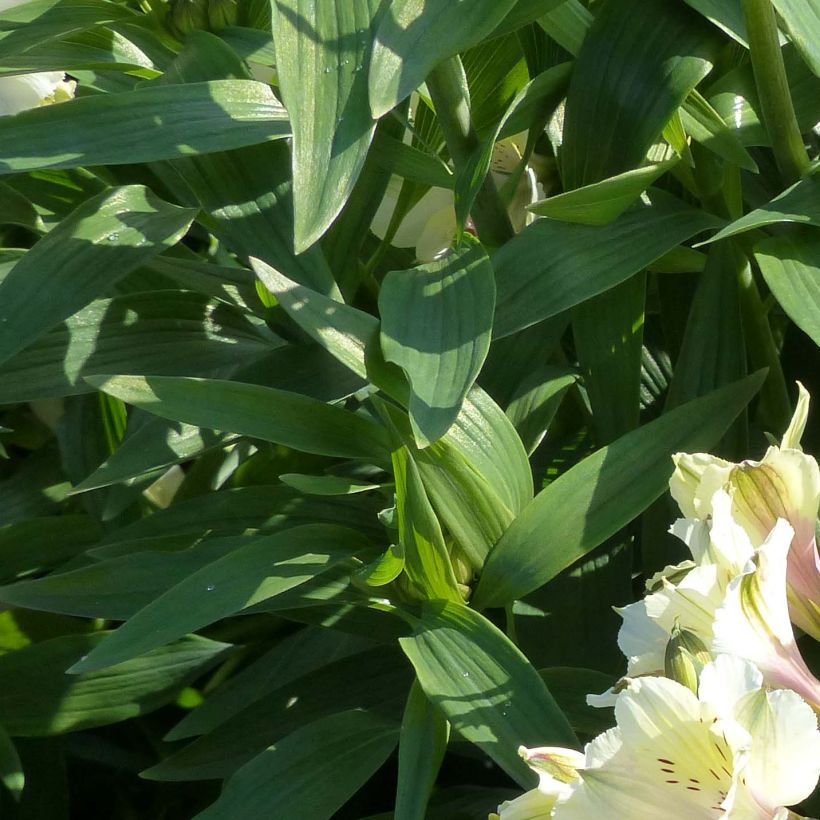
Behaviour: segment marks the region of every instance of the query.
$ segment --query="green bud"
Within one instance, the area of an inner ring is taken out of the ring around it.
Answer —
[[[207,0],[175,0],[172,5],[170,19],[172,28],[178,35],[183,36],[191,31],[200,29],[207,30],[208,24]]]
[[[209,24],[212,31],[218,31],[224,28],[236,25],[237,15],[237,4],[236,0],[207,0],[207,15]]]
[[[706,663],[711,662],[711,656],[703,642],[693,633],[680,627],[676,621],[665,651],[665,676],[689,688],[693,693],[697,694],[699,675]]]

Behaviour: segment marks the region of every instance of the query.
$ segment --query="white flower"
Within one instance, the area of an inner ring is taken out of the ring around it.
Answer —
[[[808,414],[809,396],[803,385],[799,385],[800,397],[793,419],[779,447],[770,447],[761,461],[747,461],[735,464],[704,454],[679,454],[675,456],[675,472],[670,482],[670,490],[685,516],[704,519],[713,514],[714,499],[719,490],[725,490],[731,498],[731,516],[743,529],[755,549],[760,546],[774,527],[778,517],[791,523],[794,533],[788,557],[788,592],[790,615],[793,622],[820,641],[820,557],[817,550],[816,525],[820,500],[820,470],[815,459],[803,453],[799,445]]]
[[[789,815],[784,806],[793,805],[811,794],[820,776],[820,733],[813,710],[793,692],[763,690],[761,674],[749,663],[736,657],[720,656],[704,668],[698,695],[672,680],[650,677],[630,680],[614,705],[617,725],[588,744],[576,777],[566,777],[561,789],[553,790],[554,804],[550,817],[560,820],[597,820],[607,818],[638,820],[707,820],[714,817],[729,820],[781,820]],[[540,815],[519,813],[514,820],[529,820]]]
[[[720,488],[712,498],[712,517],[710,521],[681,520],[671,529],[689,545],[694,561],[670,568],[649,581],[650,592],[645,599],[619,610],[624,622],[618,636],[619,647],[628,659],[628,675],[663,674],[665,650],[675,625],[694,634],[713,652],[737,654],[757,664],[770,686],[792,688],[820,710],[820,683],[809,672],[797,647],[788,613],[786,589],[786,560],[794,532],[787,521],[779,519],[758,550],[753,547],[745,529],[733,519],[733,504],[726,491]],[[592,705],[607,705],[605,700],[592,701]]]
[[[74,81],[67,80],[63,72],[36,72],[38,73],[18,74],[0,76],[0,116],[15,114],[21,111],[69,99],[74,96],[75,85]],[[5,11],[21,4],[24,0],[0,0],[0,12]]]
[[[421,262],[429,262],[439,258],[451,247],[456,231],[457,225],[453,190],[433,186],[425,193],[403,218],[391,241],[394,246],[404,248],[414,248],[417,260]],[[532,165],[527,165],[512,197],[508,210],[514,230],[519,232],[536,217],[526,210],[526,206],[545,197]],[[513,174],[521,160],[523,147],[520,135],[497,142],[493,150],[491,171],[496,182],[499,187]],[[388,187],[371,225],[374,234],[381,239],[386,236],[397,205],[402,186],[402,179],[394,175],[390,181]]]

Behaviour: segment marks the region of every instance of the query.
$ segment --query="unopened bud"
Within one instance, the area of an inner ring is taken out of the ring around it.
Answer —
[[[207,0],[175,0],[172,5],[170,19],[171,24],[174,30],[178,35],[182,36],[194,30],[207,30],[208,24]]]
[[[697,695],[699,675],[705,665],[713,659],[704,643],[693,633],[682,628],[676,623],[672,631],[665,653],[665,676],[685,686]]]
[[[237,4],[236,0],[207,0],[207,15],[209,24],[212,31],[218,31],[227,27],[235,26],[237,18]]]

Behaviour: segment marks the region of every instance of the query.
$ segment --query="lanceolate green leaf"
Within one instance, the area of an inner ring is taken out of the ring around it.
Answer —
[[[415,668],[418,680],[426,695],[461,735],[479,747],[522,785],[532,787],[534,778],[517,753],[519,745],[536,745],[575,746],[577,742],[571,728],[534,668],[508,638],[480,614],[462,605],[437,602],[425,605],[422,617],[412,637],[399,639],[401,646]]]
[[[792,186],[765,205],[752,211],[728,225],[704,243],[713,242],[751,230],[779,223],[797,223],[820,226],[820,177],[815,175],[805,178]]]
[[[496,338],[506,336],[555,315],[619,284],[697,233],[722,224],[716,217],[687,205],[663,191],[652,189],[647,193],[650,204],[638,203],[617,219],[606,226],[573,225],[545,219],[536,221],[498,251],[492,259],[497,285],[497,305],[493,331]]]
[[[755,258],[768,285],[775,297],[791,319],[820,346],[820,231],[805,228],[801,233],[767,239],[755,246]]]
[[[368,73],[371,42],[371,25],[381,0],[327,0],[317,3],[306,0],[276,0],[272,3],[276,49],[276,66],[282,98],[290,114],[293,132],[293,166],[296,251],[300,252],[311,246],[324,234],[343,207],[363,166],[375,127],[368,100]]]
[[[74,674],[108,667],[137,656],[254,604],[297,586],[330,566],[367,548],[368,541],[353,530],[327,525],[318,524],[299,527],[256,539],[196,571],[141,610],[72,668]]]
[[[787,31],[803,57],[816,75],[820,77],[820,2],[816,0],[772,0],[774,6],[784,23]]]
[[[425,81],[428,74],[438,63],[476,44],[493,31],[515,5],[515,0],[464,0],[458,3],[443,0],[391,0],[382,16],[376,29],[369,79],[370,104],[374,117],[381,117],[400,102]]]
[[[296,812],[301,820],[325,820],[333,815],[370,777],[384,762],[396,746],[398,735],[397,726],[365,711],[349,711],[329,716],[300,728],[244,765],[227,782],[220,798],[208,809],[197,816],[197,820],[234,820],[268,815],[272,817],[289,817]]]
[[[695,12],[676,0],[608,0],[600,8],[576,62],[567,100],[561,164],[565,190],[590,184],[641,165],[647,152],[670,118],[692,89],[711,69],[712,50],[711,29]]]
[[[622,214],[657,179],[677,163],[676,158],[669,161],[650,165],[620,174],[593,184],[569,191],[530,205],[528,209],[538,215],[562,221],[593,225],[607,224]]]
[[[115,22],[139,19],[133,10],[120,4],[103,0],[37,0],[33,2],[16,4],[0,11],[0,57],[22,54],[39,44],[52,42],[70,34]]]
[[[230,649],[230,645],[195,636],[189,637],[142,657],[101,672],[75,676],[65,674],[66,669],[96,647],[112,633],[97,633],[84,635],[67,635],[39,643],[0,657],[0,721],[12,736],[35,737],[53,735],[119,722],[151,711],[174,699],[183,686]]]
[[[4,728],[0,724],[0,780],[7,789],[18,799],[25,785],[25,776],[19,756],[13,742]]]
[[[285,111],[268,86],[251,80],[224,80],[180,85],[148,85],[123,93],[86,96],[55,106],[41,107],[0,120],[0,175],[47,168],[64,168],[91,165],[146,162],[231,149],[289,136],[290,128]]]
[[[447,255],[444,260],[407,271],[392,272],[385,277],[379,296],[381,318],[381,345],[386,360],[401,367],[411,383],[409,411],[415,439],[423,447],[440,438],[452,426],[466,396],[481,368],[489,347],[495,301],[495,285],[492,267],[484,250],[476,243]]]
[[[79,394],[93,390],[83,377],[101,373],[117,373],[168,375],[197,375],[226,374],[235,370],[240,363],[249,364],[256,362],[282,344],[272,333],[251,323],[246,315],[224,303],[191,292],[151,291],[116,298],[96,300],[41,337],[0,367],[0,404]]]
[[[403,549],[407,576],[423,597],[430,599],[440,599],[461,602],[461,597],[441,529],[426,494],[415,464],[407,448],[403,447],[393,451],[393,468],[396,486],[396,503],[399,535]]]
[[[428,800],[436,780],[447,746],[449,734],[449,725],[440,711],[432,705],[416,680],[411,688],[402,722],[399,749],[399,770],[394,820],[425,820]]]
[[[236,433],[279,443],[307,452],[330,456],[377,459],[386,456],[388,444],[386,431],[375,423],[362,416],[299,394],[255,385],[212,379],[167,377],[93,376],[87,380],[100,390],[162,417],[202,427]]]
[[[742,377],[746,371],[746,352],[744,344],[738,288],[738,262],[736,249],[729,243],[720,243],[712,248],[693,300],[679,357],[675,363],[674,374],[667,398],[667,408],[677,406]]]
[[[194,216],[194,211],[170,205],[142,186],[130,186],[107,190],[86,202],[34,245],[0,283],[0,364],[64,319],[70,316],[138,266],[177,242],[187,230]]]
[[[761,386],[765,373],[757,373],[745,379],[695,400],[624,436],[609,446],[599,450],[562,475],[541,492],[513,523],[491,553],[473,598],[474,605],[480,607],[505,605],[544,584],[620,529],[650,505],[664,490],[673,468],[671,457],[675,452],[706,450],[719,439]]]

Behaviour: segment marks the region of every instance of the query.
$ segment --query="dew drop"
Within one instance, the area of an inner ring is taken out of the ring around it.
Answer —
[[[324,70],[325,75],[326,74],[328,74],[331,72],[331,68],[330,66],[326,66]]]
[[[210,584],[206,586],[206,591],[211,592],[215,590],[215,586],[214,584]]]
[[[464,671],[462,674],[462,675],[464,678],[468,678],[469,677],[469,673],[468,671]]]
[[[108,235],[107,239],[112,242],[116,242],[119,238],[119,234],[115,232]]]

